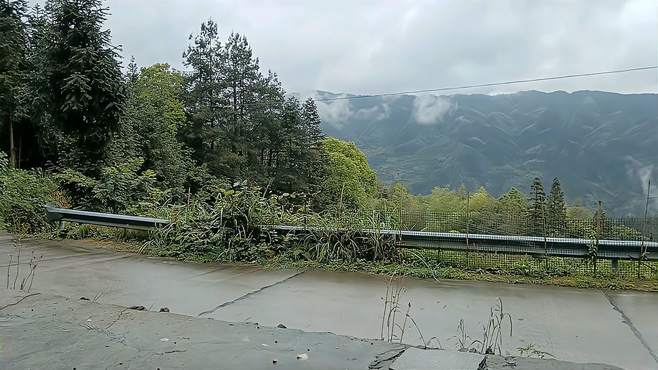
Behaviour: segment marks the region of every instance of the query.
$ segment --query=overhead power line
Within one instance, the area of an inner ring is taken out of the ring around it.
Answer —
[[[534,82],[555,80],[594,76],[615,74],[655,69],[658,69],[658,66],[647,66],[643,67],[639,67],[623,69],[584,73],[545,77],[489,83],[464,85],[460,86],[444,87],[428,89],[406,91],[374,94],[345,96],[330,98],[316,99],[316,101],[321,102],[326,101],[347,100],[402,95],[445,91],[466,89],[484,87],[499,86],[516,84]]]

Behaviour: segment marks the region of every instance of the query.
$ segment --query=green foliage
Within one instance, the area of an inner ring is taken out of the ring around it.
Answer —
[[[0,151],[0,175],[4,175],[9,169],[9,162],[7,158],[7,156],[4,152]]]
[[[302,105],[296,97],[285,98],[285,93],[275,73],[261,74],[258,61],[245,37],[236,33],[231,33],[225,43],[221,41],[216,23],[211,20],[202,24],[199,33],[190,37],[192,43],[184,54],[185,64],[190,70],[185,79],[185,103],[189,124],[178,134],[192,150],[194,159],[198,162],[206,165],[211,175],[232,180],[250,179],[277,192],[317,192],[324,176],[324,160],[319,116],[314,101],[308,100]]]
[[[343,141],[333,138],[326,138],[323,144],[328,160],[328,173],[323,185],[324,204],[332,204],[338,207],[356,208],[367,207],[376,195],[378,190],[377,178],[375,173],[369,166],[365,156],[353,143]]]
[[[498,212],[502,217],[502,224],[501,229],[505,232],[511,235],[520,235],[524,233],[526,227],[527,201],[524,194],[515,188],[512,188],[500,198],[498,204]]]
[[[107,15],[107,9],[103,8],[101,0],[47,0],[43,11],[33,21],[34,31],[32,37],[35,48],[30,59],[34,69],[30,81],[34,96],[35,115],[44,129],[54,132],[55,146],[51,150],[60,162],[88,174],[98,174],[105,147],[118,125],[124,93],[123,79],[120,68],[118,49],[111,44],[110,32],[102,27]]]
[[[183,76],[165,64],[157,64],[142,69],[140,74],[130,77],[135,80],[129,84],[129,94],[125,107],[125,111],[121,119],[119,132],[115,137],[109,151],[109,162],[115,165],[125,163],[127,159],[144,158],[142,169],[154,171],[161,189],[169,189],[180,197],[184,191],[184,186],[191,165],[187,151],[177,139],[179,129],[183,129],[187,123],[183,103],[181,99],[183,84]]]
[[[529,231],[531,235],[544,235],[546,231],[546,198],[541,178],[535,177],[531,186],[531,192],[529,202],[530,204],[528,210]]]
[[[125,212],[141,214],[137,210],[141,207],[150,205],[151,207],[163,198],[164,194],[155,188],[156,178],[155,172],[151,170],[140,172],[143,160],[135,159],[120,165],[115,166],[103,167],[100,178],[93,190],[93,196],[100,208],[115,213]]]
[[[266,198],[261,194],[261,189],[240,184],[235,186],[227,189],[212,189],[208,197],[197,197],[184,207],[172,210],[171,215],[172,224],[154,233],[152,240],[147,244],[152,248],[156,248],[164,255],[180,257],[204,255],[215,261],[251,261],[265,257],[270,257],[280,249],[276,236],[261,229],[260,225],[280,211],[279,198],[275,196]]]
[[[34,233],[47,230],[51,227],[46,218],[43,206],[49,203],[56,203],[62,198],[57,193],[57,185],[52,179],[40,171],[28,171],[8,168],[5,154],[0,151],[0,199],[0,226],[4,224],[7,229],[13,232],[28,233]]]
[[[547,230],[550,235],[558,235],[564,231],[566,227],[567,213],[563,192],[558,178],[556,177],[553,181],[551,190],[546,200],[546,216]]]
[[[27,44],[27,25],[24,21],[26,14],[27,2],[23,0],[0,0],[0,49],[0,127],[7,126],[9,133],[9,145],[10,163],[13,168],[17,166],[17,148],[15,142],[15,124],[28,113],[25,108],[27,96],[27,75],[29,71],[27,60],[28,49]]]
[[[61,189],[67,193],[72,202],[73,207],[97,211],[134,214],[147,214],[152,212],[157,205],[168,197],[167,191],[160,190],[156,185],[157,181],[155,172],[151,170],[142,171],[143,159],[136,158],[120,164],[103,167],[98,179],[91,178],[75,170],[67,169],[54,175],[54,179],[58,182]]]

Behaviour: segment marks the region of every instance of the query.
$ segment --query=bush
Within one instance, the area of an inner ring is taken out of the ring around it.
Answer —
[[[259,225],[266,223],[282,211],[277,196],[266,197],[261,194],[260,189],[241,183],[227,189],[204,190],[199,193],[205,196],[198,196],[185,206],[170,209],[171,224],[164,228],[155,232],[148,246],[157,248],[162,255],[178,257],[203,257],[207,259],[223,261],[253,261],[266,257],[270,257],[278,253],[282,247],[276,235],[262,229]]]
[[[10,231],[17,232],[32,233],[46,231],[51,227],[45,216],[44,205],[50,203],[61,204],[66,202],[59,191],[56,182],[41,171],[30,171],[8,168],[4,156],[0,156],[0,223]]]
[[[141,171],[143,159],[134,159],[119,165],[103,167],[99,179],[92,178],[72,169],[65,169],[55,175],[56,180],[72,199],[74,207],[96,211],[104,211],[114,213],[124,213],[144,215],[152,215],[160,202],[167,197],[167,192],[156,187],[156,175],[152,170]]]

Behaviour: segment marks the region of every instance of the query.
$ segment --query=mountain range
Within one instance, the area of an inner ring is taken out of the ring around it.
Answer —
[[[472,191],[483,185],[493,196],[499,196],[514,186],[527,193],[534,176],[542,177],[547,193],[554,176],[559,178],[568,201],[594,207],[600,199],[609,214],[643,216],[649,180],[658,181],[658,94],[620,94],[600,91],[550,92],[530,91],[496,95],[409,95],[366,97],[317,91],[316,98],[325,134],[354,142],[366,153],[369,162],[384,183],[401,181],[415,194],[427,194],[435,187],[457,187],[463,184]],[[650,212],[658,212],[658,196],[651,199]],[[653,196],[658,195],[655,186],[651,185]]]

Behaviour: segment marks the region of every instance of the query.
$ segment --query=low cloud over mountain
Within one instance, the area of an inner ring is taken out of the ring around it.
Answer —
[[[325,132],[329,135],[353,141],[365,151],[371,164],[385,182],[400,180],[416,193],[429,193],[434,186],[457,186],[464,184],[472,189],[482,185],[496,196],[515,186],[526,192],[534,176],[542,177],[547,187],[553,177],[559,176],[569,201],[579,200],[591,206],[601,199],[610,213],[621,215],[643,213],[648,179],[658,179],[658,94],[627,95],[595,91],[561,92],[546,93],[530,91],[512,94],[494,95],[409,96],[383,97],[318,102]],[[317,92],[318,99],[346,96],[325,92]],[[651,208],[658,211],[658,204],[652,200]],[[658,191],[652,185],[654,196]]]

